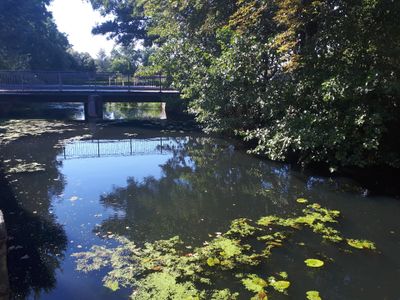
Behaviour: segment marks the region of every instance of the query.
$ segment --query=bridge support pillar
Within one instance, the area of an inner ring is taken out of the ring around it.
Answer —
[[[101,96],[97,95],[89,95],[88,100],[84,103],[85,113],[85,120],[102,119],[103,117],[103,100]]]
[[[7,237],[5,224],[2,212],[0,210],[0,300],[8,300],[9,298],[9,283],[7,263]]]

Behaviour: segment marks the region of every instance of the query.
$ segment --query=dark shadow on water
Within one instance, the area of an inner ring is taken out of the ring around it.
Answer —
[[[63,258],[63,254],[67,246],[67,238],[62,226],[57,223],[54,216],[49,215],[45,218],[34,214],[25,209],[18,203],[13,190],[5,176],[3,167],[0,167],[0,208],[4,213],[9,238],[8,243],[9,250],[8,254],[9,276],[11,288],[11,299],[25,299],[29,296],[38,296],[43,292],[48,292],[56,286],[56,272],[59,268]]]
[[[8,245],[8,260],[12,299],[40,298],[43,293],[48,293],[57,286],[57,273],[60,269],[68,243],[66,234],[63,226],[57,222],[57,217],[52,212],[52,197],[63,192],[66,183],[64,177],[59,171],[60,163],[56,159],[57,155],[61,150],[55,147],[60,138],[59,133],[40,138],[34,138],[30,137],[22,138],[2,148],[0,155],[0,208],[4,213],[9,238]],[[36,162],[46,166],[46,171],[41,172],[10,174],[5,171],[19,163],[14,159],[19,159],[25,162]],[[69,137],[75,133],[63,133],[64,138]]]

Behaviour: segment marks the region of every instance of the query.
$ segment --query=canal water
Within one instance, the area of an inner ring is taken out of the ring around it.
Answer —
[[[292,216],[303,209],[296,201],[300,196],[328,208],[341,211],[340,230],[344,235],[374,241],[377,251],[343,251],[340,247],[323,245],[331,260],[322,269],[308,269],[303,262],[306,258],[320,255],[321,241],[304,236],[303,242],[310,247],[285,247],[277,249],[269,269],[287,271],[291,284],[287,295],[273,294],[269,299],[305,299],[305,291],[318,290],[323,299],[341,300],[372,299],[400,300],[400,200],[395,196],[369,192],[350,178],[322,176],[309,171],[301,171],[287,164],[274,162],[249,155],[234,141],[204,135],[189,121],[167,120],[162,108],[156,105],[144,108],[112,105],[106,111],[107,123],[84,123],[82,107],[74,104],[63,106],[54,104],[40,109],[10,112],[12,121],[4,118],[0,124],[1,143],[0,154],[0,209],[4,211],[9,235],[8,247],[9,271],[13,299],[127,299],[131,292],[127,290],[113,292],[102,286],[102,280],[108,269],[86,274],[76,271],[76,260],[71,254],[89,250],[94,244],[113,248],[117,243],[113,237],[124,236],[140,245],[150,242],[179,235],[185,243],[194,247],[210,239],[210,234],[226,231],[233,219],[248,218],[255,220],[267,215]],[[36,167],[24,170],[30,163],[37,163]],[[143,121],[128,121],[131,117]],[[238,299],[250,299],[245,294]]]

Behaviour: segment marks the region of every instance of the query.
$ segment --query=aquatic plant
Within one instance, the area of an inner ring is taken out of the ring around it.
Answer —
[[[43,120],[9,120],[0,124],[0,144],[4,145],[10,143],[23,137],[32,136],[37,136],[41,135],[45,133],[61,133],[74,130],[69,124],[62,122],[51,121]]]
[[[318,291],[307,291],[306,294],[308,300],[321,300],[322,298],[320,296]]]
[[[305,263],[308,267],[317,268],[324,266],[324,262],[318,259],[309,259],[305,260]]]
[[[266,216],[255,221],[243,218],[232,221],[230,228],[224,233],[220,233],[209,241],[204,242],[203,246],[195,248],[185,245],[179,237],[147,243],[140,248],[133,242],[123,237],[117,237],[120,245],[112,249],[95,245],[90,251],[72,254],[77,258],[77,269],[86,272],[108,267],[111,269],[103,279],[104,285],[113,291],[123,287],[133,289],[132,299],[236,299],[246,290],[252,294],[254,299],[267,299],[270,294],[274,292],[288,294],[291,286],[288,273],[284,271],[279,272],[269,276],[252,267],[267,263],[275,248],[282,247],[290,242],[290,237],[301,231],[308,231],[319,236],[326,241],[342,247],[352,247],[372,250],[376,248],[372,241],[348,239],[342,236],[340,232],[331,226],[337,223],[341,212],[322,207],[315,203],[306,206],[299,215],[287,218],[276,216]],[[245,289],[233,291],[226,288],[220,289],[225,277],[228,281],[234,280]],[[326,262],[315,258],[304,260],[307,266],[317,268],[322,267]],[[321,299],[317,291],[307,291],[307,299]]]
[[[19,159],[16,159],[18,160],[14,160],[18,163],[14,166],[9,168],[9,164],[10,160],[7,160],[3,162],[6,164],[7,168],[6,172],[10,174],[13,173],[28,173],[41,172],[46,171],[46,166],[42,164],[35,162],[33,162],[29,163]]]

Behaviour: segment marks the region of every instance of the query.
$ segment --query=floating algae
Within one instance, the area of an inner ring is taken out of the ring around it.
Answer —
[[[6,172],[10,174],[23,173],[28,173],[41,172],[46,171],[45,165],[35,162],[31,162],[33,163],[20,163],[13,167],[7,169]]]
[[[50,121],[42,120],[8,120],[10,121],[3,122],[0,127],[0,144],[4,145],[10,143],[23,137],[33,136],[37,136],[41,135],[45,133],[62,133],[68,131],[73,131],[70,125],[63,122]]]
[[[365,240],[347,239],[348,246],[349,245],[354,248],[361,249],[368,249],[375,250],[376,248],[374,243],[370,241],[366,240]]]
[[[178,237],[146,244],[142,247],[136,246],[134,242],[122,237],[117,238],[120,244],[117,248],[110,249],[96,245],[88,252],[72,254],[77,258],[77,269],[86,272],[97,270],[107,267],[111,269],[103,279],[104,285],[112,290],[116,290],[120,288],[129,288],[133,291],[132,298],[141,300],[148,299],[213,299],[225,300],[238,299],[243,290],[220,289],[222,285],[216,285],[220,278],[229,273],[235,283],[254,295],[252,299],[268,299],[275,291],[290,296],[291,283],[288,279],[289,275],[285,270],[275,274],[278,277],[257,273],[257,266],[264,265],[276,249],[289,244],[293,235],[302,231],[307,231],[321,237],[324,240],[340,247],[355,247],[361,249],[375,250],[375,245],[369,241],[348,239],[342,236],[340,232],[331,226],[335,226],[340,215],[340,211],[325,209],[318,204],[310,204],[305,207],[299,215],[288,218],[284,218],[276,216],[266,216],[254,221],[247,219],[238,219],[233,221],[228,231],[221,233],[198,248],[187,247]],[[320,267],[324,265],[323,261],[314,258],[306,260],[306,264],[311,267]],[[317,291],[310,291],[306,294],[308,299],[316,300],[321,298]]]
[[[322,300],[318,291],[307,291],[306,294],[308,300]]]

